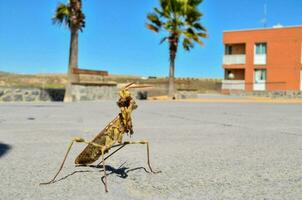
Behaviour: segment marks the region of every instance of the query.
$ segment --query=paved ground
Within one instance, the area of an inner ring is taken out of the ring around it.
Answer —
[[[207,103],[173,102],[138,102],[139,108],[134,115],[134,122],[135,134],[133,140],[148,139],[151,144],[151,156],[153,167],[162,170],[161,174],[154,175],[146,173],[142,167],[146,167],[145,147],[140,145],[127,147],[109,161],[107,167],[110,172],[108,179],[109,183],[109,193],[105,194],[101,179],[103,174],[101,169],[84,167],[76,169],[73,165],[73,160],[82,149],[83,145],[78,145],[73,149],[65,167],[59,177],[60,181],[46,186],[39,186],[40,182],[49,180],[57,170],[71,138],[78,135],[90,139],[109,121],[113,118],[118,110],[114,102],[107,102],[94,103],[76,103],[72,104],[54,103],[28,104],[0,104],[0,187],[0,200],[39,199],[104,199],[108,200],[133,199],[153,199],[157,200],[188,199],[302,199],[302,104]]]

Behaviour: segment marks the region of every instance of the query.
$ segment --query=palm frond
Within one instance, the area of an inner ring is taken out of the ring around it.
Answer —
[[[201,39],[197,37],[198,38],[196,38],[193,40],[201,46],[204,46],[204,44],[202,40],[199,40]]]
[[[193,26],[196,30],[201,31],[207,32],[207,30],[204,26],[199,23],[194,23]]]
[[[207,38],[208,36],[208,34],[203,32],[201,32],[197,33],[198,36],[202,38]]]
[[[162,14],[163,13],[165,17],[168,17],[170,12],[170,6],[171,8],[170,2],[172,1],[168,0],[160,0],[160,6],[162,10]]]
[[[162,25],[162,23],[157,15],[158,14],[152,13],[151,13],[147,15],[148,20],[152,23],[155,24],[159,29]]]
[[[85,15],[81,12],[83,11],[80,11],[77,16],[77,20],[78,24],[77,25],[78,29],[82,32],[85,27],[86,24],[85,19]]]
[[[190,38],[197,37],[194,35],[196,35],[193,29],[189,27],[189,28],[186,29],[183,33],[186,37]]]
[[[160,17],[164,16],[163,10],[162,12],[159,8],[156,8],[155,6],[154,11],[154,12],[158,14]]]
[[[188,4],[193,6],[196,7],[202,3],[204,1],[202,0],[188,0]]]
[[[160,40],[160,44],[161,44],[167,40],[168,38],[169,37],[164,37]]]
[[[199,37],[199,33],[196,33],[192,28],[188,28],[187,30],[183,32],[183,36],[184,34],[185,38],[190,39],[201,45],[205,45],[204,44]]]
[[[64,24],[70,28],[68,29],[78,30],[83,31],[83,30],[85,26],[85,16],[81,9],[81,4],[82,6],[81,0],[70,0],[68,4],[65,4],[61,3],[57,6],[54,17],[52,19],[53,23],[58,24]]]
[[[150,30],[154,31],[155,32],[159,32],[159,28],[151,24],[146,24],[146,27]]]
[[[184,38],[183,43],[182,42],[183,47],[186,51],[190,51],[190,48],[191,50],[194,46],[193,42],[191,42],[193,41],[187,38]]]
[[[70,9],[68,5],[61,3],[61,5],[60,3],[56,9],[54,17],[52,19],[53,23],[61,24],[65,24],[65,25],[69,26],[70,22]]]
[[[198,22],[203,15],[204,14],[200,13],[197,9],[196,11],[196,8],[192,9],[191,9],[186,12],[185,19],[186,23],[190,24],[188,25],[192,25],[197,22]]]

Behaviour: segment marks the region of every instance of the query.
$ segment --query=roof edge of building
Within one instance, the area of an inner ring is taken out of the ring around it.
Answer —
[[[223,33],[232,32],[238,32],[251,31],[255,31],[264,30],[262,31],[268,30],[272,30],[285,29],[298,28],[302,28],[302,25],[294,25],[290,26],[276,27],[258,28],[244,29],[233,30],[229,30],[223,31]]]

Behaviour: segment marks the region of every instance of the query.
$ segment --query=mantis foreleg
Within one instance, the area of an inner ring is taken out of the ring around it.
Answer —
[[[147,150],[147,163],[149,168],[151,172],[155,174],[155,173],[159,173],[162,171],[153,171],[150,163],[149,148],[149,142],[145,140],[141,140],[143,141],[126,141],[122,144],[128,145],[126,144],[146,144]]]
[[[149,142],[145,140],[141,141],[126,141],[121,144],[113,146],[114,147],[120,146],[121,147],[117,149],[109,155],[104,159],[105,160],[111,156],[125,146],[129,144],[146,144],[147,150],[147,163],[149,168],[152,173],[159,173],[162,171],[153,171],[153,170],[150,163]],[[103,160],[102,160],[98,165],[102,164],[103,162]]]

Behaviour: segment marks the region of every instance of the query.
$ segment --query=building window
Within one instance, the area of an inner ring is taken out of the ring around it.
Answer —
[[[254,76],[255,82],[264,81],[266,80],[266,70],[264,69],[255,69],[255,78]]]
[[[231,55],[232,53],[232,46],[228,45],[225,45],[225,55]]]
[[[262,91],[266,90],[266,70],[264,69],[255,69],[254,74],[254,80],[253,89],[256,91]]]
[[[267,47],[266,43],[256,43],[255,48],[255,54],[258,55],[265,55],[267,51]]]

